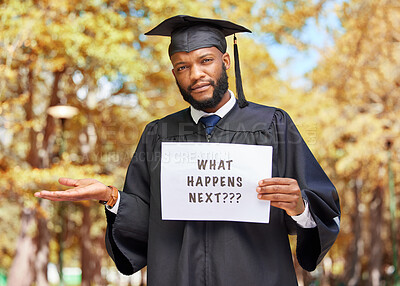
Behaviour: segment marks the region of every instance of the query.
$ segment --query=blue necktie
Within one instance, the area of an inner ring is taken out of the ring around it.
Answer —
[[[205,126],[205,128],[207,135],[210,135],[214,127],[218,122],[221,118],[217,115],[211,115],[209,116],[200,118],[200,122]]]

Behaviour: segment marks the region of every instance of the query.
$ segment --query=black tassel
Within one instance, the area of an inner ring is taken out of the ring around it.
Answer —
[[[238,50],[237,43],[237,39],[235,35],[234,36],[234,53],[235,69],[236,89],[237,96],[238,102],[240,108],[246,107],[249,104],[246,99],[243,91],[241,75],[240,68]]]

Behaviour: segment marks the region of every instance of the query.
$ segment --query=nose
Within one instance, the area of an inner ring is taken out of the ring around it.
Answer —
[[[192,82],[196,82],[197,81],[205,76],[205,74],[203,70],[200,65],[195,64],[191,66],[190,73],[190,78]]]

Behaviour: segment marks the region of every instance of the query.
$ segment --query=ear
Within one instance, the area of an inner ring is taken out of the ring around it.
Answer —
[[[173,68],[172,67],[171,72],[172,72],[174,77],[176,78],[175,72]]]
[[[230,55],[228,53],[224,53],[222,56],[222,60],[225,65],[227,71],[230,67],[231,63],[230,59]]]

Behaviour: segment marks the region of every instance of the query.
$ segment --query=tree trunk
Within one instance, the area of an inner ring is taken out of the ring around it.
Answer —
[[[90,212],[90,203],[88,204],[83,204],[81,210],[82,208],[82,224],[80,228],[80,232],[81,240],[80,238],[81,259],[82,277],[82,281],[81,286],[90,286],[94,279],[94,274],[96,266],[95,263],[96,258],[93,254],[91,249],[93,246],[93,242],[90,236],[91,221]]]
[[[34,268],[36,247],[33,236],[31,233],[35,226],[35,210],[28,208],[23,208],[21,215],[21,230],[17,242],[16,254],[15,255],[9,272],[8,281],[8,286],[29,286],[33,284],[34,280]]]
[[[323,286],[328,286],[332,285],[331,281],[332,273],[332,259],[328,256],[326,256],[322,262],[323,271],[322,276],[320,281],[320,285]]]
[[[82,275],[82,279],[81,286],[90,286],[91,278],[92,274],[91,273],[91,261],[92,259],[90,249],[91,245],[90,232],[91,219],[90,221],[90,210],[88,206],[84,205],[82,207],[82,224],[80,228],[80,237],[81,261]]]
[[[383,243],[381,237],[381,232],[383,220],[383,215],[382,211],[383,203],[383,190],[381,187],[377,187],[374,191],[374,195],[370,203],[370,245],[369,250],[370,248],[369,274],[369,278],[368,285],[375,286],[379,286],[380,284],[383,255]]]
[[[354,211],[352,215],[351,220],[354,237],[352,244],[349,246],[347,255],[346,256],[346,265],[345,269],[347,270],[345,274],[345,285],[352,286],[358,285],[361,276],[362,268],[361,262],[361,258],[363,254],[363,246],[361,220],[362,220],[361,215],[359,211],[360,201],[360,193],[362,186],[362,179],[357,179],[354,186],[353,190],[354,200]]]
[[[55,129],[55,121],[53,117],[47,114],[46,123],[44,130],[43,147],[45,155],[43,159],[43,167],[50,167],[51,163],[54,143],[55,139],[54,135]],[[59,90],[59,84],[62,77],[63,71],[55,71],[54,76],[53,85],[50,100],[49,107],[57,105],[60,101],[57,94]]]
[[[32,127],[29,131],[29,136],[30,148],[26,160],[32,167],[37,168],[41,168],[40,159],[38,155],[37,140],[37,133]],[[33,109],[34,87],[34,71],[30,67],[28,74],[27,86],[28,94],[28,102],[24,105],[26,116],[26,121],[32,121],[34,118]]]
[[[102,264],[102,258],[106,256],[106,251],[104,241],[104,237],[105,236],[101,235],[93,239],[94,240],[96,249],[93,253],[94,255],[94,261],[95,265],[93,273],[93,285],[104,286],[108,285],[106,279],[102,276],[101,272]]]
[[[96,285],[100,286],[107,285],[107,283],[101,274],[101,265],[102,259],[106,253],[104,243],[104,236],[92,237],[90,235],[90,231],[92,223],[92,218],[90,214],[91,204],[90,202],[86,202],[82,204],[82,224],[80,228],[80,243],[81,257],[82,279],[81,285],[84,286]]]
[[[49,258],[49,247],[50,235],[47,226],[47,222],[42,213],[32,209],[24,208],[21,214],[21,228],[17,245],[17,249],[10,272],[10,276],[9,285],[31,285],[36,279],[37,285],[48,286],[47,277],[47,266]],[[20,78],[19,92],[22,93],[25,89],[28,93],[28,101],[24,106],[26,121],[30,121],[34,120],[33,106],[34,98],[34,71],[30,65],[27,77],[27,86],[23,87],[20,83],[25,82]],[[42,168],[40,159],[38,155],[37,138],[37,133],[32,127],[29,131],[29,142],[30,148],[25,160],[34,168]],[[33,237],[32,231],[36,221],[37,229],[36,237]]]
[[[48,286],[47,271],[47,267],[49,260],[49,250],[50,234],[47,225],[48,221],[43,212],[48,209],[49,201],[47,200],[41,200],[40,203],[41,212],[36,212],[37,230],[37,235],[35,241],[37,246],[36,257],[34,266],[36,275],[36,284],[42,286]]]

